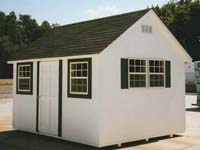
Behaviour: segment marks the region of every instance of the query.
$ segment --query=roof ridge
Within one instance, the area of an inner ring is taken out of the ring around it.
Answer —
[[[113,18],[114,17],[118,17],[131,14],[136,13],[142,12],[146,11],[147,12],[151,10],[152,9],[150,9],[146,8],[148,9],[143,9],[135,11],[128,12],[115,15],[103,17],[98,18],[89,20],[82,21],[68,24],[55,27],[52,29],[56,29],[68,26],[77,25],[82,23],[86,23],[95,21],[105,19]]]

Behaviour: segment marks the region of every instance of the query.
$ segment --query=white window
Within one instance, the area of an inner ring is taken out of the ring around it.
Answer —
[[[146,65],[146,60],[140,59],[129,59],[129,87],[132,88],[146,87],[146,81],[147,73],[146,69],[147,67],[146,68],[147,63]]]
[[[70,94],[84,94],[82,95],[86,94],[87,96],[88,92],[88,62],[86,61],[87,62],[81,61],[83,62],[70,62]]]
[[[165,85],[165,61],[161,60],[149,60],[149,73],[150,87],[164,87]]]
[[[18,65],[18,80],[17,78],[18,82],[18,87],[17,91],[20,92],[30,92],[31,90],[31,64],[25,64],[23,65]]]

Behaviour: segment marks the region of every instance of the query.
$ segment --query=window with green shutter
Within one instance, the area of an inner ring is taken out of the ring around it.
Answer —
[[[159,59],[149,59],[131,58],[122,58],[121,61],[121,89],[138,88],[164,87],[169,88],[171,87],[171,65],[170,61],[166,61]]]

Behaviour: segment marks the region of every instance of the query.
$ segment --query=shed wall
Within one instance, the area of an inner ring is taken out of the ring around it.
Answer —
[[[86,55],[84,56],[68,57],[48,59],[27,60],[27,62],[33,61],[33,95],[26,95],[16,94],[16,66],[17,62],[14,63],[14,86],[13,90],[14,95],[13,112],[13,127],[17,129],[33,132],[36,132],[36,102],[37,80],[37,61],[46,61],[59,60],[63,60],[63,75],[62,82],[63,80],[62,103],[62,138],[68,140],[95,146],[98,146],[99,133],[98,106],[98,93],[99,85],[98,81],[99,73],[98,55]],[[67,95],[67,75],[68,67],[67,65],[68,59],[76,59],[79,58],[92,58],[92,99],[74,98],[69,98]],[[45,134],[49,135],[46,132]]]
[[[101,71],[100,85],[100,147],[115,144],[149,138],[177,133],[185,131],[185,109],[184,94],[185,80],[184,63],[178,52],[175,48],[175,44],[167,39],[169,37],[165,30],[166,30],[159,22],[156,16],[150,12],[142,18],[122,35],[112,44],[100,54],[100,73]],[[137,58],[158,59],[171,60],[171,88],[160,87],[156,88],[145,88],[121,89],[120,84],[121,77],[120,74],[120,62],[121,58]],[[150,25],[154,28],[152,34],[141,32],[141,25]]]

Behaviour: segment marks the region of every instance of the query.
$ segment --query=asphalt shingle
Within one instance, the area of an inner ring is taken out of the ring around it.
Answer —
[[[25,49],[20,50],[9,58],[9,60],[24,60],[29,59],[46,58],[53,57],[72,56],[76,55],[97,54],[102,51],[132,25],[139,19],[147,13],[148,9],[143,10],[114,16],[97,19],[83,22],[66,25],[54,28],[49,33],[37,40],[31,44]]]

